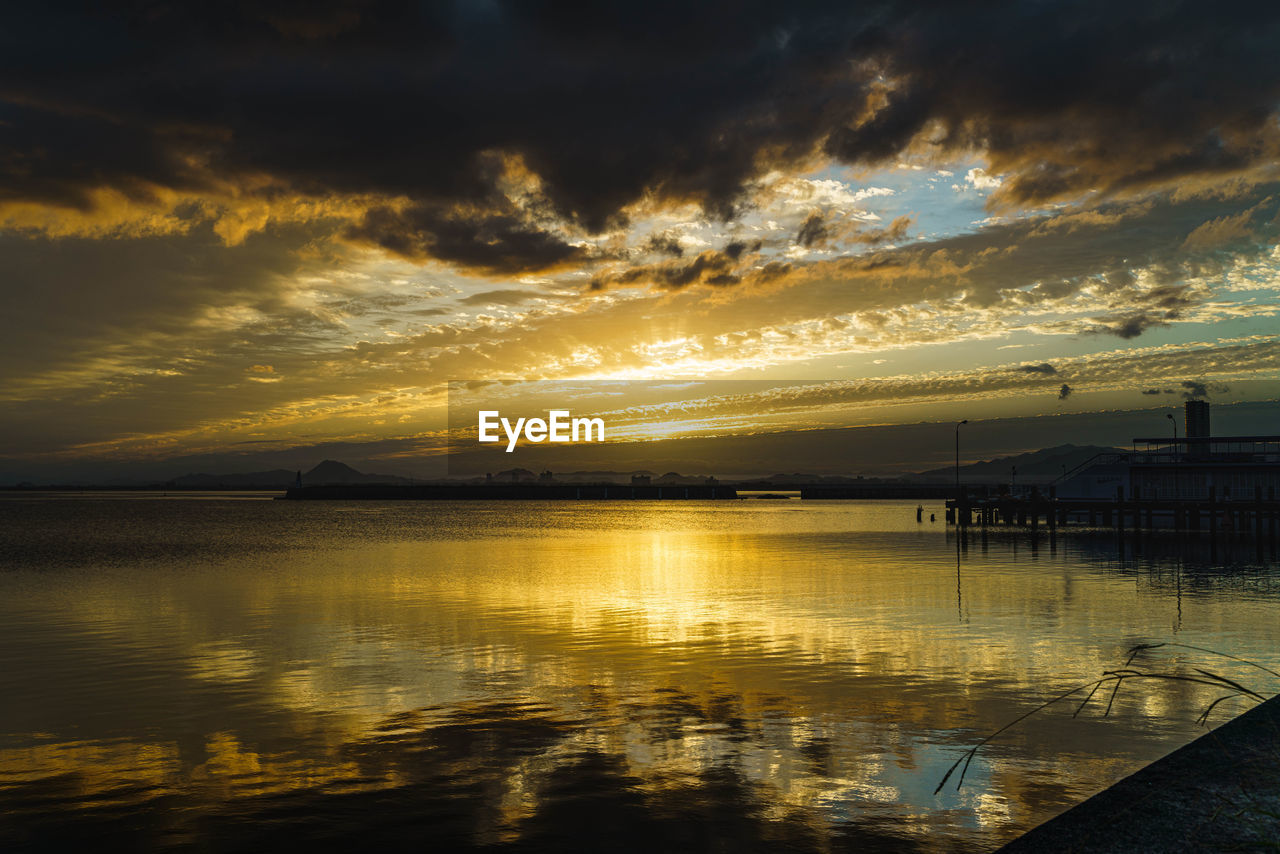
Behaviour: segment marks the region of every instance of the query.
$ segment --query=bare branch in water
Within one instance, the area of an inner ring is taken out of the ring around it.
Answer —
[[[952,764],[934,791],[935,796],[942,789],[951,775],[963,761],[964,767],[956,785],[957,790],[962,783],[970,762],[980,748],[1020,722],[1042,710],[1082,690],[1100,685],[1110,680],[1104,678],[1096,681],[1075,687],[1045,702],[1011,721],[994,732],[972,747],[963,755]]]
[[[1236,661],[1258,669],[1272,676],[1280,678],[1280,672],[1276,671],[1250,660],[1226,653],[1211,649],[1177,642],[1162,642],[1150,644],[1138,644],[1129,650],[1129,658],[1126,662],[1126,666],[1131,663],[1134,657],[1141,652],[1166,646],[1177,647],[1207,653]]]
[[[1216,655],[1252,666],[1280,679],[1280,672],[1236,656],[1210,649],[1174,642],[1138,644],[1129,649],[1124,667],[1104,672],[1101,678],[1074,687],[1040,704],[1001,727],[974,745],[952,763],[935,789],[934,794],[938,794],[956,770],[960,769],[956,784],[957,791],[962,785],[972,761],[980,749],[1016,725],[1050,706],[1087,689],[1088,694],[1071,715],[1075,718],[1082,712],[1102,686],[1112,684],[1112,689],[1102,716],[1109,716],[1119,690],[1127,680],[1157,680],[1183,682],[1229,689],[1230,693],[1217,698],[1205,708],[1195,723],[1206,726],[1210,714],[1221,703],[1227,700],[1242,697],[1255,702],[1264,702],[1268,697],[1237,681],[1202,668],[1195,668],[1196,675],[1135,669],[1130,666],[1140,653],[1167,646],[1183,648]]]

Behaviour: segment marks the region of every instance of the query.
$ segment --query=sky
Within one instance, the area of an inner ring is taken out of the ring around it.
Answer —
[[[1280,7],[1231,3],[722,3],[365,2],[34,4],[7,14],[0,49],[0,481],[304,467],[331,456],[390,473],[432,474],[445,444],[450,383],[509,380],[669,385],[680,400],[717,411],[716,435],[726,439],[782,431],[933,425],[925,452],[916,440],[849,463],[854,473],[946,459],[954,422],[1030,425],[1024,433],[976,431],[971,453],[1028,450],[1095,433],[1123,445],[1141,423],[1161,434],[1186,399],[1209,399],[1235,432],[1279,433],[1280,365]],[[783,453],[759,461],[760,471],[794,471]],[[750,380],[751,392],[727,394],[718,383]]]

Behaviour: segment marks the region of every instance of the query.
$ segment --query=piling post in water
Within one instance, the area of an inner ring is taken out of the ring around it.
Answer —
[[[1255,504],[1253,513],[1254,517],[1254,533],[1260,543],[1263,531],[1263,498],[1261,485],[1255,485]]]
[[[1124,489],[1122,485],[1117,487],[1116,498],[1116,521],[1115,525],[1118,532],[1123,532],[1124,528]]]
[[[1217,534],[1218,521],[1216,509],[1216,485],[1210,485],[1208,489],[1208,500],[1207,509],[1209,518],[1208,523],[1211,536]]]
[[[1049,489],[1049,497],[1050,507],[1047,516],[1047,520],[1051,533],[1056,532],[1058,517],[1058,510],[1056,502],[1056,486],[1050,484]]]
[[[1269,539],[1274,543],[1276,538],[1277,526],[1277,511],[1275,491],[1275,487],[1268,487],[1268,502],[1270,506],[1268,514],[1268,518]]]

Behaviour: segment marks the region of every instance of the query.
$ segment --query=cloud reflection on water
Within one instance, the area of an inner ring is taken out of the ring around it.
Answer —
[[[958,752],[1050,692],[1116,664],[1128,643],[1170,635],[1276,663],[1275,559],[1235,567],[1174,560],[1157,540],[1115,554],[1113,538],[1063,537],[1032,549],[1026,536],[972,538],[961,552],[962,612],[957,616],[956,550],[939,526],[916,526],[913,505],[807,504],[800,513],[761,504],[450,507],[446,505],[256,506],[211,502],[194,511],[122,501],[117,509],[97,507],[119,554],[177,524],[194,560],[151,549],[103,565],[83,532],[57,547],[57,527],[76,528],[75,512],[5,506],[4,534],[43,538],[44,565],[20,567],[3,575],[5,695],[21,699],[0,713],[0,801],[12,817],[0,838],[22,841],[117,839],[151,847],[216,844],[235,851],[300,840],[318,848],[424,839],[454,848],[680,847],[933,849],[992,843],[1028,827],[1192,737],[1202,696],[1182,686],[1123,694],[1112,719],[1045,714],[980,755],[963,790],[933,797],[932,788]]]

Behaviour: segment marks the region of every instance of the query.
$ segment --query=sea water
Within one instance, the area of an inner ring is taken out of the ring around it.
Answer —
[[[412,845],[438,850],[984,850],[1001,844],[1203,733],[1196,716],[1224,691],[1160,679],[1122,685],[1107,716],[1108,688],[1074,717],[1068,700],[1037,713],[979,750],[957,789],[958,772],[935,794],[949,767],[978,741],[1043,701],[1124,664],[1135,644],[1169,642],[1209,648],[1280,670],[1280,574],[1273,543],[1112,532],[948,531],[940,505],[899,502],[756,500],[705,502],[288,502],[261,495],[10,495],[0,501],[0,847],[18,849],[257,851],[290,845],[325,850]],[[1170,674],[1204,667],[1271,695],[1280,685],[1256,666],[1169,645],[1141,654],[1133,666]],[[1216,707],[1210,727],[1249,707],[1234,699]]]

